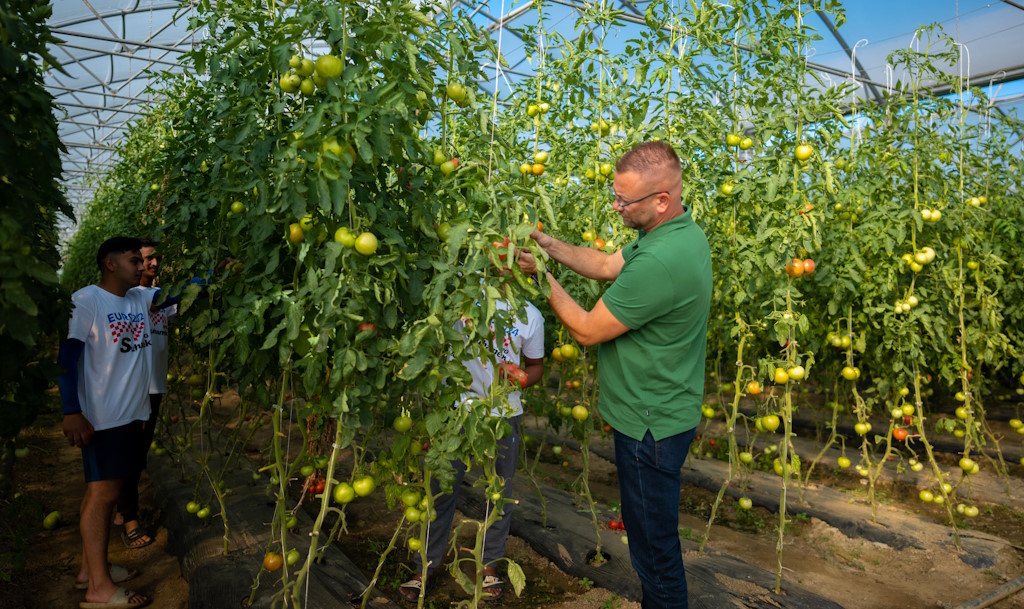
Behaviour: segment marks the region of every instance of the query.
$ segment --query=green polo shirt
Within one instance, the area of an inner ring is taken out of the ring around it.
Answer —
[[[693,222],[691,210],[687,209],[684,214],[660,225],[649,233],[641,232],[637,240],[623,248],[624,265],[618,277],[603,295],[603,302],[615,318],[628,327],[629,331],[599,346],[599,411],[603,418],[619,432],[640,441],[649,429],[656,441],[695,428],[700,419],[703,399],[707,325],[712,291],[712,266],[709,245],[703,230]]]

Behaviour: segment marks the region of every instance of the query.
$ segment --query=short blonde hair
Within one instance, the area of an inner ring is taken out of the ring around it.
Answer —
[[[680,159],[672,146],[664,141],[647,141],[636,146],[625,154],[617,161],[615,169],[618,173],[632,172],[643,173],[653,170],[668,167],[681,170]]]

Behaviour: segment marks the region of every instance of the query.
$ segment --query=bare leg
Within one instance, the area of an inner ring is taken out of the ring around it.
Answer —
[[[83,545],[83,570],[88,577],[89,587],[86,593],[86,600],[90,602],[105,602],[116,592],[117,587],[111,579],[108,567],[108,547],[111,516],[120,491],[123,479],[88,482],[81,509],[80,528]]]

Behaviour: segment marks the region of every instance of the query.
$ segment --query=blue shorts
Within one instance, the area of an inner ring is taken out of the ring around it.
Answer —
[[[90,441],[81,451],[86,482],[128,478],[135,466],[133,452],[136,439],[142,432],[142,422],[134,421],[126,425],[94,432]]]

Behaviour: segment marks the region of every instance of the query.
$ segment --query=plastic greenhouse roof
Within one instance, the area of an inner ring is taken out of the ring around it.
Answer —
[[[70,203],[78,210],[90,200],[92,189],[88,179],[101,174],[116,161],[113,148],[127,125],[140,116],[155,99],[146,89],[154,72],[182,70],[178,58],[205,34],[189,30],[188,22],[198,0],[53,0],[53,14],[48,24],[61,43],[51,50],[68,74],[51,71],[46,75],[47,86],[57,101],[60,136],[68,150],[63,160]],[[885,61],[890,52],[916,44],[915,31],[923,25],[937,23],[964,48],[962,68],[971,85],[984,88],[997,112],[1024,115],[1024,0],[849,0],[845,3],[846,23],[837,31],[823,13],[810,13],[805,21],[823,37],[808,54],[807,62],[834,83],[853,78],[859,82],[858,96],[863,99],[878,99],[902,79]],[[494,75],[481,86],[502,96],[516,80],[532,76],[535,66],[530,60],[537,49],[527,48],[516,30],[538,24],[538,13],[531,0],[490,0],[482,2],[452,0],[478,24],[488,29],[508,64],[499,69],[491,62],[486,73]],[[582,0],[546,0],[543,9],[544,32],[557,31],[572,39]],[[622,27],[610,34],[607,43],[610,52],[644,28],[643,14],[650,0],[610,0],[623,11]],[[933,94],[949,94],[948,90],[933,86]],[[679,1],[680,10],[688,12],[690,3]]]

